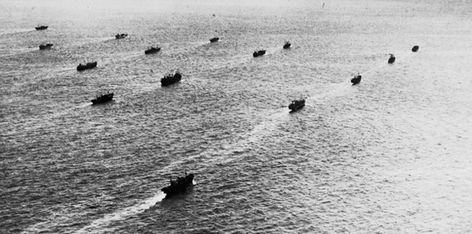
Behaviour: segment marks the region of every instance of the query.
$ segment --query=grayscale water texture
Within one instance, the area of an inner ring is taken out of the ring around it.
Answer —
[[[332,0],[323,2],[318,0],[240,1],[151,1],[0,0],[0,9],[0,228],[0,233],[424,233],[471,233],[472,226],[472,2],[456,0]],[[167,200],[159,189],[185,171],[195,173],[195,186],[189,193]],[[176,68],[184,74],[181,83],[165,88],[160,87],[160,78]],[[92,107],[90,101],[98,92],[114,91],[115,102]],[[307,106],[297,113],[289,114],[287,106],[292,99],[307,97]],[[97,60],[97,69],[77,73],[76,65]],[[157,44],[163,48],[158,54],[145,56],[144,50]],[[351,86],[349,79],[358,72],[364,77],[358,86]],[[38,51],[40,43],[54,43],[53,50]],[[252,51],[267,49],[266,55],[253,59]],[[386,63],[389,52],[398,58],[392,66]],[[293,42],[290,50],[281,49],[285,39]],[[129,33],[126,39],[114,40],[116,33]],[[46,31],[33,30],[39,24],[50,25]],[[219,36],[220,42],[210,44],[208,38]],[[421,46],[417,54],[410,51],[413,45]]]

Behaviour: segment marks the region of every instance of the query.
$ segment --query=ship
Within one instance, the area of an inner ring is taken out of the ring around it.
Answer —
[[[52,49],[50,48],[54,45],[50,43],[46,43],[48,44],[43,44],[39,45],[39,50],[41,50]]]
[[[146,50],[145,49],[145,54],[153,54],[158,52],[162,49],[159,47],[152,47],[150,48]]]
[[[167,198],[178,194],[185,193],[189,188],[193,186],[193,181],[194,175],[192,174],[187,174],[183,177],[178,177],[177,180],[170,180],[170,185],[161,189],[161,191],[165,193]]]
[[[115,93],[107,93],[105,94],[97,95],[96,98],[91,100],[93,106],[94,105],[105,103],[111,101],[112,101],[114,94]]]
[[[214,43],[219,41],[219,38],[218,37],[214,37],[210,39],[210,43]]]
[[[293,100],[291,104],[287,107],[291,110],[290,113],[295,112],[301,109],[305,106],[305,99],[301,99],[297,100]]]
[[[351,80],[352,85],[356,85],[360,83],[362,77],[359,73],[358,75],[354,76]]]
[[[96,61],[94,62],[90,62],[85,64],[85,65],[81,63],[77,66],[77,70],[80,71],[81,71],[94,68],[97,66],[97,62]]]
[[[289,49],[291,47],[291,43],[288,41],[287,40],[283,46],[283,49]]]
[[[417,52],[419,50],[419,46],[417,45],[416,45],[412,47],[412,52]]]
[[[127,34],[124,33],[120,34],[116,34],[115,37],[117,39],[122,39],[127,37],[129,35]]]
[[[35,27],[36,30],[45,30],[49,27],[45,25],[43,25]]]
[[[182,74],[178,71],[173,74],[168,74],[164,76],[161,80],[161,85],[164,86],[168,86],[178,82],[180,82],[181,78],[182,78]]]
[[[266,52],[266,50],[257,50],[259,51],[254,51],[253,53],[253,57],[258,57],[264,55]]]
[[[393,54],[390,54],[390,56],[388,60],[388,64],[393,64],[394,63],[396,58],[395,57]]]

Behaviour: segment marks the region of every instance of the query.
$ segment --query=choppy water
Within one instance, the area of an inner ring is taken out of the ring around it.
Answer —
[[[1,149],[0,196],[0,232],[5,233],[209,233],[419,233],[472,233],[472,107],[472,30],[472,4],[468,1],[359,1],[349,0],[323,1],[142,1],[82,1],[79,6],[70,1],[4,1],[0,2]],[[196,173],[195,185],[190,194],[164,201],[160,188],[185,171]],[[180,84],[161,89],[159,81],[164,74],[178,68],[185,74]],[[105,105],[91,107],[90,99],[103,90],[114,90],[116,101]],[[307,97],[307,106],[299,113],[289,114],[287,106],[294,98]],[[98,68],[80,73],[75,70],[78,63],[97,60]],[[144,49],[155,44],[163,46],[160,54],[145,56]],[[358,71],[364,76],[360,85],[352,87],[348,80]],[[252,59],[252,51],[259,48],[268,49],[265,56]],[[45,42],[54,43],[53,50],[38,51],[38,45]],[[398,58],[394,65],[386,65],[389,52]],[[47,31],[34,31],[36,24],[49,24]],[[284,40],[292,41],[293,49],[281,50]],[[129,33],[129,38],[113,40],[115,33]],[[209,45],[208,39],[216,34],[223,40]],[[415,55],[410,50],[415,43],[421,46]]]

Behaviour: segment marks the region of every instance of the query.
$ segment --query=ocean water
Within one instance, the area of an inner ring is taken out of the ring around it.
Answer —
[[[20,1],[0,0],[0,31],[0,233],[424,233],[472,233],[472,66],[472,2],[464,0],[336,0],[323,2],[318,0],[238,1],[173,1],[89,0],[77,2],[70,0]],[[160,189],[185,171],[195,173],[195,185],[189,193],[166,200]],[[181,83],[165,88],[160,87],[160,77],[176,69],[184,73]],[[109,90],[115,92],[115,101],[104,105],[92,106],[90,101],[96,94]],[[307,98],[307,106],[297,113],[289,114],[287,106],[292,99]],[[77,73],[76,66],[87,61],[98,61],[97,69]],[[163,47],[159,54],[144,56],[144,49],[157,45]],[[359,86],[351,86],[349,79],[358,72],[364,75]],[[38,45],[46,42],[55,44],[52,50],[38,51]],[[253,58],[251,52],[261,48],[268,50],[263,57]],[[397,62],[388,65],[388,53],[396,54]],[[285,39],[293,42],[290,50],[281,49]],[[116,33],[129,33],[129,38],[114,40]],[[38,24],[50,25],[46,31],[34,31]],[[215,35],[222,39],[211,45],[208,39]],[[417,53],[410,52],[413,45],[421,46]]]

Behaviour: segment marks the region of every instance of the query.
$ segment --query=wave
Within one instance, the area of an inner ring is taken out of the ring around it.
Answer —
[[[1,31],[0,32],[0,37],[3,36],[11,36],[12,34],[16,34],[28,32],[32,32],[36,30],[35,29],[27,28],[14,28],[10,29],[5,29]]]
[[[110,230],[102,229],[112,222],[122,220],[136,215],[141,213],[154,206],[158,202],[162,201],[165,197],[165,194],[160,191],[153,195],[153,196],[143,200],[137,204],[117,211],[106,215],[102,218],[94,220],[92,223],[73,233],[81,234],[79,233],[99,233],[107,231],[112,231]]]

